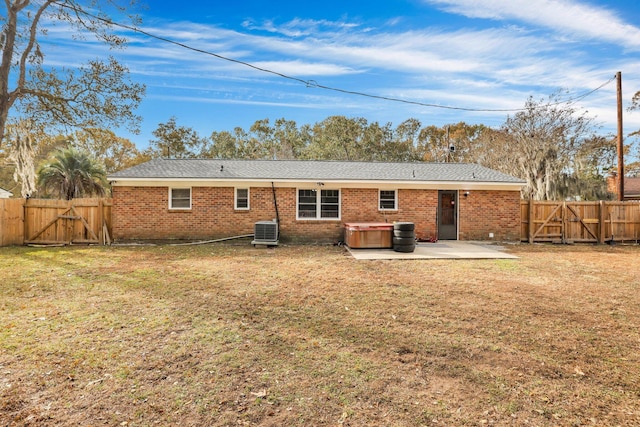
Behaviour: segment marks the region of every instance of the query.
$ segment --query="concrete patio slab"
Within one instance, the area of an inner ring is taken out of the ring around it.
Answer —
[[[492,244],[484,244],[480,242],[444,241],[440,241],[436,243],[417,243],[414,253],[406,253],[396,252],[391,249],[357,249],[347,248],[353,257],[359,260],[424,259],[517,259],[517,256],[506,253],[503,246]]]

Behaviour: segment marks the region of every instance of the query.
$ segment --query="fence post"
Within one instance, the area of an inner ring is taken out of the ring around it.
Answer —
[[[100,198],[98,204],[98,213],[97,211],[98,219],[98,231],[97,235],[99,242],[101,241],[103,245],[105,240],[104,233],[104,220],[103,211],[104,209],[103,204],[103,200],[104,199]]]
[[[530,196],[528,208],[529,213],[528,224],[528,241],[531,245],[534,241],[534,229],[535,225],[534,220],[534,200]]]
[[[566,229],[568,228],[567,225],[567,206],[566,201],[562,201],[561,216],[561,243],[563,244],[567,244],[568,242]]]
[[[598,244],[604,244],[605,238],[606,226],[605,222],[606,220],[606,207],[604,201],[600,199],[599,204],[599,227],[598,240]]]

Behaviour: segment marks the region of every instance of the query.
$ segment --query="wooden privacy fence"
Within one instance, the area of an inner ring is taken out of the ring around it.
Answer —
[[[640,202],[636,201],[621,202],[605,201],[583,202],[541,201],[521,201],[521,208],[522,225],[521,230],[521,241],[536,242],[556,242],[563,243],[584,242],[603,243],[613,241],[621,242],[628,241],[637,242],[640,238]]]
[[[111,244],[112,220],[111,216],[112,200],[103,198],[91,199],[75,199],[71,201],[39,199],[0,199],[0,246],[31,244]],[[636,242],[640,241],[640,202],[613,202],[607,201],[585,202],[521,201],[521,240],[531,242],[583,242],[602,243],[610,241],[624,242],[625,241]]]
[[[111,199],[99,198],[87,198],[68,201],[62,200],[34,199],[0,199],[0,246],[28,244],[109,244],[111,240]]]

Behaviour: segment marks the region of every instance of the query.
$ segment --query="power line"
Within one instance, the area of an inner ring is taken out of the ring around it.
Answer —
[[[167,43],[195,52],[211,56],[226,61],[245,66],[249,68],[303,84],[309,88],[317,88],[346,94],[359,96],[382,100],[433,108],[472,112],[517,112],[526,111],[528,108],[506,109],[488,109],[451,106],[436,104],[371,94],[323,85],[314,80],[305,80],[265,68],[259,67],[251,63],[224,56],[213,52],[198,48],[161,36],[150,33],[134,26],[115,22],[109,19],[92,14],[76,6],[61,3],[54,1],[53,3],[61,7],[73,10],[74,12],[83,14],[89,17],[103,22],[108,25],[122,28]],[[570,98],[566,100],[548,104],[538,107],[541,108],[564,104],[574,104],[606,86],[616,79],[615,75],[607,81],[596,88],[574,98]]]

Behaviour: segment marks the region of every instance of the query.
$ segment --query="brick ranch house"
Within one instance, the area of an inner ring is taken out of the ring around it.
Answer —
[[[475,164],[441,163],[393,163],[369,162],[261,160],[157,159],[111,174],[113,237],[117,241],[137,239],[212,239],[253,233],[254,223],[279,218],[281,241],[340,241],[343,237],[344,224],[352,222],[386,222],[403,221],[414,222],[417,237],[424,239],[436,238],[440,240],[490,240],[519,241],[521,224],[520,191],[524,181]]]

